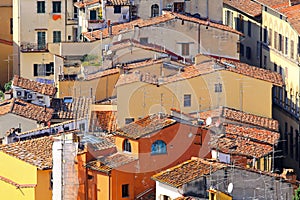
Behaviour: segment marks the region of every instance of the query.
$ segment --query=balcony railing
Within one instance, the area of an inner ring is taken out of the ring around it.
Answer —
[[[287,98],[283,99],[284,98],[280,99],[279,98],[275,96],[274,98],[273,96],[273,104],[279,107],[287,112],[294,117],[299,120],[300,115],[299,114],[299,107],[297,106],[296,105],[293,101]]]
[[[20,48],[22,49],[20,50],[24,52],[37,51],[47,51],[47,49],[48,51],[47,44],[43,44],[31,43],[21,43]]]
[[[104,20],[88,20],[88,29],[92,29],[92,30],[105,28],[106,24]]]

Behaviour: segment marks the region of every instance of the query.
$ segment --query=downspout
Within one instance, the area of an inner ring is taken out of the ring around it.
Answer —
[[[65,43],[67,40],[67,0],[65,0]]]
[[[260,68],[262,68],[262,58],[263,60],[262,55],[262,46],[263,48],[262,41],[262,24],[260,27]],[[261,17],[261,25],[262,23],[262,15]],[[262,9],[263,11],[263,7],[262,5]]]
[[[209,19],[209,0],[206,0],[206,6],[207,10],[206,11],[207,19]]]
[[[199,22],[198,27],[198,53],[201,53],[201,32],[200,34],[201,29],[201,25]]]

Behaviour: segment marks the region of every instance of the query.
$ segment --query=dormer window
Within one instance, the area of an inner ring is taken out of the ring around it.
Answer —
[[[127,152],[131,152],[131,144],[129,140],[127,139],[125,139],[123,143],[123,151]]]
[[[167,149],[166,144],[165,142],[161,140],[158,140],[154,142],[151,147],[151,154],[165,154],[167,153]]]

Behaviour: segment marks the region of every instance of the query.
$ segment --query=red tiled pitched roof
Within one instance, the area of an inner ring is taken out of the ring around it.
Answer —
[[[251,0],[224,0],[223,3],[228,5],[232,7],[233,8],[240,10],[250,15],[251,16],[255,17],[261,15],[262,11],[261,9],[261,5],[258,3]]]
[[[107,4],[110,5],[130,5],[130,4],[129,0],[108,0]]]
[[[274,7],[275,5],[275,7],[280,4],[288,3],[290,1],[288,0],[255,0],[255,1],[270,7]]]
[[[176,123],[176,121],[172,119],[168,118],[168,116],[166,115],[154,114],[148,116],[144,118],[126,125],[118,130],[116,133],[118,135],[123,136],[134,139],[138,139],[146,135],[160,130],[175,123]]]
[[[91,169],[94,170],[103,172],[108,173],[113,169],[117,168],[130,163],[138,159],[135,158],[135,157],[128,154],[120,153],[118,152],[111,155],[99,158],[98,160],[88,162],[86,165],[86,167]]]
[[[13,79],[13,86],[15,86],[30,90],[46,95],[50,96],[54,96],[56,92],[57,91],[55,87],[49,84],[40,83],[35,81],[33,81],[29,79],[23,78],[16,75],[15,75]]]
[[[117,128],[116,120],[116,116],[117,112],[113,111],[92,111],[91,118],[90,129],[94,126],[98,127],[105,131],[110,132],[115,132]]]
[[[12,185],[16,187],[17,188],[33,188],[37,186],[36,184],[19,184],[15,182],[14,181],[2,176],[0,176],[0,181],[2,181]]]
[[[16,99],[12,98],[14,99],[7,100],[0,103],[0,115],[5,115],[3,114],[11,113],[30,119],[40,122],[47,122],[51,120],[54,110],[50,108],[46,108],[41,106],[38,106],[34,104],[28,103],[20,99]]]
[[[17,158],[37,167],[42,170],[47,169],[51,169],[52,167],[52,147],[53,141],[50,137],[46,136],[48,137],[43,137],[41,138],[23,141],[19,142],[11,143],[6,145],[2,145],[0,146],[0,150],[9,155]]]
[[[78,8],[83,8],[87,6],[99,3],[101,3],[101,0],[86,0],[82,1],[76,2],[75,1],[74,6]]]
[[[212,110],[205,111],[200,113],[200,118],[202,119],[206,119],[209,117],[213,117],[211,118],[217,117],[221,117],[230,120],[243,123],[243,124],[247,124],[257,126],[268,129],[274,131],[278,131],[278,125],[279,127],[278,121],[273,119],[260,116],[249,113],[246,113],[242,111],[231,108],[225,107],[220,107],[220,108]]]
[[[184,20],[211,27],[241,35],[243,34],[230,27],[225,25],[212,22],[210,22],[196,18],[187,16],[177,13],[170,12],[166,12],[166,13],[160,16],[149,19],[144,20],[142,19],[135,20],[130,22],[112,26],[112,35],[117,35],[121,32],[123,33],[127,31],[127,32],[133,30],[135,26],[137,26],[141,28],[155,25],[166,22],[171,20],[178,19]],[[98,39],[101,39],[101,32],[102,34],[102,38],[106,38],[109,37],[108,28],[105,28],[107,29],[83,33],[84,37],[85,37],[90,41],[94,41]]]
[[[86,80],[91,80],[103,77],[110,75],[117,74],[119,73],[119,69],[117,68],[113,68],[115,69],[109,69],[95,73],[96,74],[89,74],[86,78]]]
[[[236,135],[224,134],[221,135],[211,134],[211,138],[210,142],[211,148],[216,149],[221,152],[229,154],[240,155],[252,158],[260,158],[268,154],[273,151],[273,149],[271,145],[265,144],[259,142],[255,142],[247,138]]]
[[[152,179],[176,188],[180,187],[185,184],[190,182],[201,177],[209,174],[219,170],[226,167],[226,165],[224,164],[219,163],[215,162],[211,162],[200,158],[192,158],[192,159],[182,163],[174,167],[168,169],[152,176]]]

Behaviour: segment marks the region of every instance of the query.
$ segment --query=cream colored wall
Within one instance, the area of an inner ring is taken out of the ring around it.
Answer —
[[[54,75],[48,76],[34,76],[34,64],[43,64],[41,63],[47,64],[51,62],[53,62],[53,55],[49,54],[51,53],[43,52],[39,52],[41,53],[35,52],[27,52],[25,53],[21,53],[20,56],[21,65],[20,66],[20,76],[30,79],[35,80],[38,78],[53,79],[54,77]]]
[[[12,156],[10,156],[2,152],[0,152],[0,176],[4,177],[16,183],[21,184],[37,184],[37,171],[36,167],[33,166]],[[33,188],[19,188],[19,189],[12,185],[3,181],[0,181],[0,199],[29,200],[35,199],[35,189]]]
[[[239,14],[243,16],[244,26],[244,38],[242,38],[241,42],[244,46],[244,56],[240,56],[240,60],[243,62],[247,63],[254,66],[260,66],[260,47],[258,50],[257,45],[260,45],[260,31],[261,25],[258,20],[243,13],[236,9],[224,4],[223,11],[223,24],[225,24],[226,16],[226,12],[228,11],[232,12],[232,28],[236,29],[237,25],[237,19],[239,18]],[[251,59],[247,59],[246,56],[246,47],[250,47],[251,49]],[[251,23],[251,36],[248,36],[248,21],[252,22]]]
[[[161,10],[162,9],[160,4],[160,0],[150,0],[152,1],[144,0],[140,0],[134,3],[137,5],[138,11],[137,15],[141,18],[144,19],[150,18],[151,16],[151,6],[155,4],[159,5],[159,9]]]
[[[105,10],[106,18],[107,20],[111,20],[111,23],[120,22],[124,22],[129,20],[130,19],[126,19],[124,20],[123,18],[123,14],[128,16],[129,17],[128,13],[129,11],[129,6],[122,6],[121,9],[121,13],[114,13],[114,7],[112,6],[106,6]]]
[[[13,71],[12,65],[13,67],[13,58],[12,56],[13,52],[13,48],[12,46],[0,43],[0,88],[1,86],[3,87],[5,83],[12,79],[13,72],[12,69]],[[9,64],[7,61],[9,58]],[[1,14],[1,10],[0,12]]]

